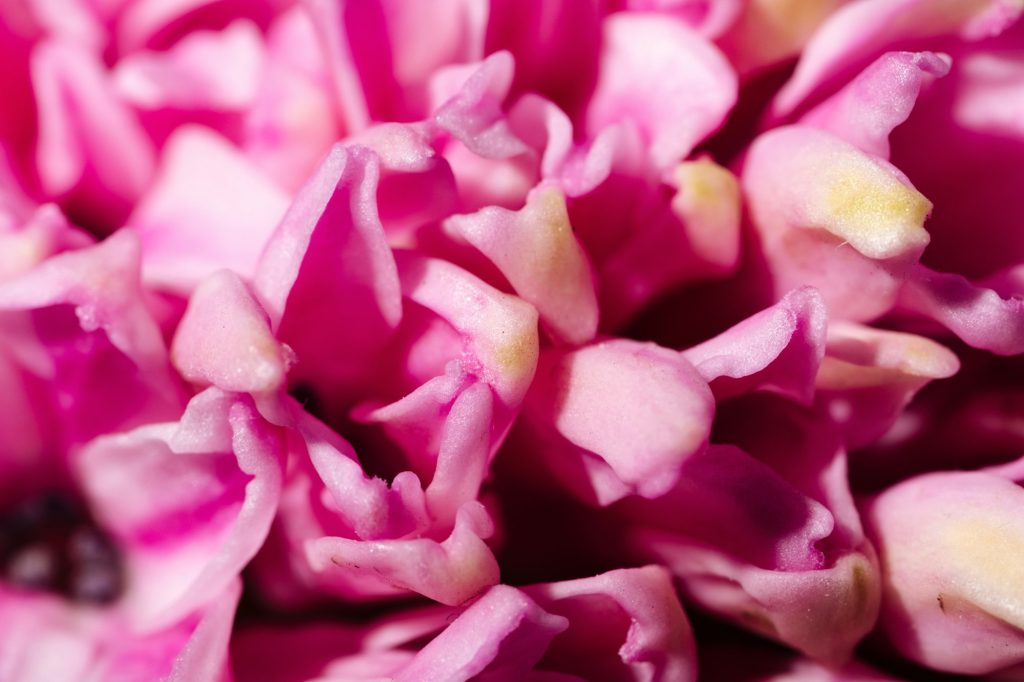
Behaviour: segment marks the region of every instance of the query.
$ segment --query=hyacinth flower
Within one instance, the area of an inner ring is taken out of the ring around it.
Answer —
[[[283,454],[282,434],[260,417],[251,401],[225,393],[206,393],[185,404],[185,393],[172,374],[159,329],[146,308],[139,285],[139,245],[130,234],[121,234],[95,246],[82,246],[51,257],[0,283],[0,323],[5,397],[0,414],[5,436],[1,535],[3,575],[0,585],[2,676],[4,680],[155,678],[217,680],[223,675],[241,568],[256,552],[268,532],[281,485]]]
[[[1020,676],[1013,597],[1013,521],[1021,445],[1018,354],[1024,349],[1019,193],[1020,189],[1021,0],[443,0],[426,4],[401,0],[129,0],[110,2],[28,0],[0,6],[0,269],[0,679],[653,679],[826,679],[882,679],[933,670]],[[679,602],[700,613],[692,634]]]
[[[483,539],[492,533],[491,519],[476,498],[489,461],[504,435],[533,374],[537,353],[537,314],[530,305],[499,292],[454,265],[408,253],[391,253],[375,210],[379,160],[368,148],[337,146],[295,200],[268,243],[255,272],[252,289],[231,272],[215,273],[195,291],[171,346],[175,364],[189,381],[253,394],[269,418],[292,429],[293,470],[275,537],[289,549],[268,560],[289,566],[302,587],[323,589],[352,598],[412,590],[455,605],[497,580],[497,567]],[[391,486],[365,472],[350,444],[284,394],[289,381],[302,385],[312,400],[332,408],[320,416],[375,440],[376,467],[399,470]],[[306,326],[313,319],[337,321],[311,335]],[[395,368],[384,382],[379,363]],[[267,580],[277,580],[274,567],[267,563]],[[234,353],[240,344],[252,350],[246,355]],[[346,363],[337,359],[338,348],[345,348]]]
[[[665,570],[654,566],[640,568],[616,570],[589,578],[515,588],[504,585],[494,586],[471,603],[457,610],[438,606],[414,609],[361,627],[320,624],[293,631],[284,628],[258,625],[241,632],[233,644],[236,679],[296,682],[311,680],[466,680],[473,679],[559,681],[599,679],[618,680],[686,681],[697,679],[691,630]],[[299,665],[280,665],[280,654],[298,647],[304,655]]]

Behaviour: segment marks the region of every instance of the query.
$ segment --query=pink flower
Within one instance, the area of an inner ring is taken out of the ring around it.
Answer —
[[[736,0],[437,0],[216,0],[27,1],[0,6],[0,445],[0,680],[655,680],[732,679],[892,679],[921,671],[1014,675],[1021,667],[1014,587],[1024,340],[1024,242],[1020,235],[1024,7],[1019,0],[818,0],[800,3]]]

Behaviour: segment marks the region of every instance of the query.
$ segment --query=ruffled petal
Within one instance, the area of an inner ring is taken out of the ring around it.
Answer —
[[[158,424],[95,439],[73,459],[83,489],[98,520],[117,539],[125,554],[128,577],[123,605],[138,628],[159,628],[210,602],[235,579],[265,540],[281,493],[284,463],[284,440],[279,430],[264,421],[249,398],[210,389],[192,399],[179,423]]]

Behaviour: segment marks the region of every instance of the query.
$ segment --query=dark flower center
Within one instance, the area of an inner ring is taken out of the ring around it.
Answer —
[[[77,602],[106,605],[116,600],[122,591],[124,580],[121,557],[114,543],[94,522],[83,505],[65,493],[49,492],[23,501],[0,515],[0,574],[7,584],[24,589],[55,592]]]

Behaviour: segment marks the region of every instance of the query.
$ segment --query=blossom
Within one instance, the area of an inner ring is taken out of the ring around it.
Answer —
[[[105,2],[25,0],[0,9],[0,385],[0,680],[500,680],[893,679],[908,674],[1014,675],[1022,664],[1018,591],[1024,273],[1020,220],[1024,7],[1019,0],[607,0],[532,1],[136,0]]]

